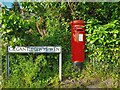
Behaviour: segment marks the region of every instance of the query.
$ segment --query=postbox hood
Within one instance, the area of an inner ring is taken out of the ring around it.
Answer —
[[[83,20],[73,20],[75,21],[71,21],[70,24],[71,26],[78,25],[83,25],[84,27],[85,24]]]

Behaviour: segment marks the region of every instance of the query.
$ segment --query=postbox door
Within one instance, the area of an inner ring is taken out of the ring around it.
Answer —
[[[72,54],[74,55],[72,55],[73,59],[73,62],[83,62],[84,60],[84,45],[85,39],[84,41],[85,37],[85,32],[81,29],[77,28],[79,29],[75,29],[77,30],[73,33],[73,41],[72,48],[73,46],[72,50]]]
[[[72,45],[71,43],[72,47],[72,62],[84,62],[84,55],[85,57],[84,53],[85,41],[85,30],[84,25],[85,27],[84,22],[83,20],[76,20],[71,22],[70,22],[72,29]]]

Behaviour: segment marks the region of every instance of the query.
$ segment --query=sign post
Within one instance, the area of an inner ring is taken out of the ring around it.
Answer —
[[[7,46],[7,50],[6,61],[6,65],[7,73],[7,77],[9,77],[9,55],[8,48]]]
[[[60,82],[62,79],[61,75],[62,77],[62,53],[63,52],[59,53],[59,78]]]
[[[59,79],[61,82],[62,78],[62,50],[61,46],[30,46],[26,47],[20,46],[22,47],[17,46],[14,48],[13,48],[9,46],[7,48],[6,62],[7,64],[6,63],[7,75],[8,79],[9,77],[10,71],[9,66],[10,68],[9,63],[10,63],[9,60],[9,53],[59,53]]]

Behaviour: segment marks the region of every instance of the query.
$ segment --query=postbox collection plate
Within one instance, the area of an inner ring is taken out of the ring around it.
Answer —
[[[79,41],[83,41],[83,34],[79,34],[79,38],[78,36],[79,40],[78,38]]]

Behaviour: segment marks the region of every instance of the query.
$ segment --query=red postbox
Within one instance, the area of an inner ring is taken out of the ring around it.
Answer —
[[[84,62],[85,55],[84,51],[85,45],[85,24],[83,20],[73,20],[75,21],[71,21],[70,23],[72,31],[72,43],[71,41],[72,45],[71,43],[72,49],[72,62],[75,63],[80,63]]]

